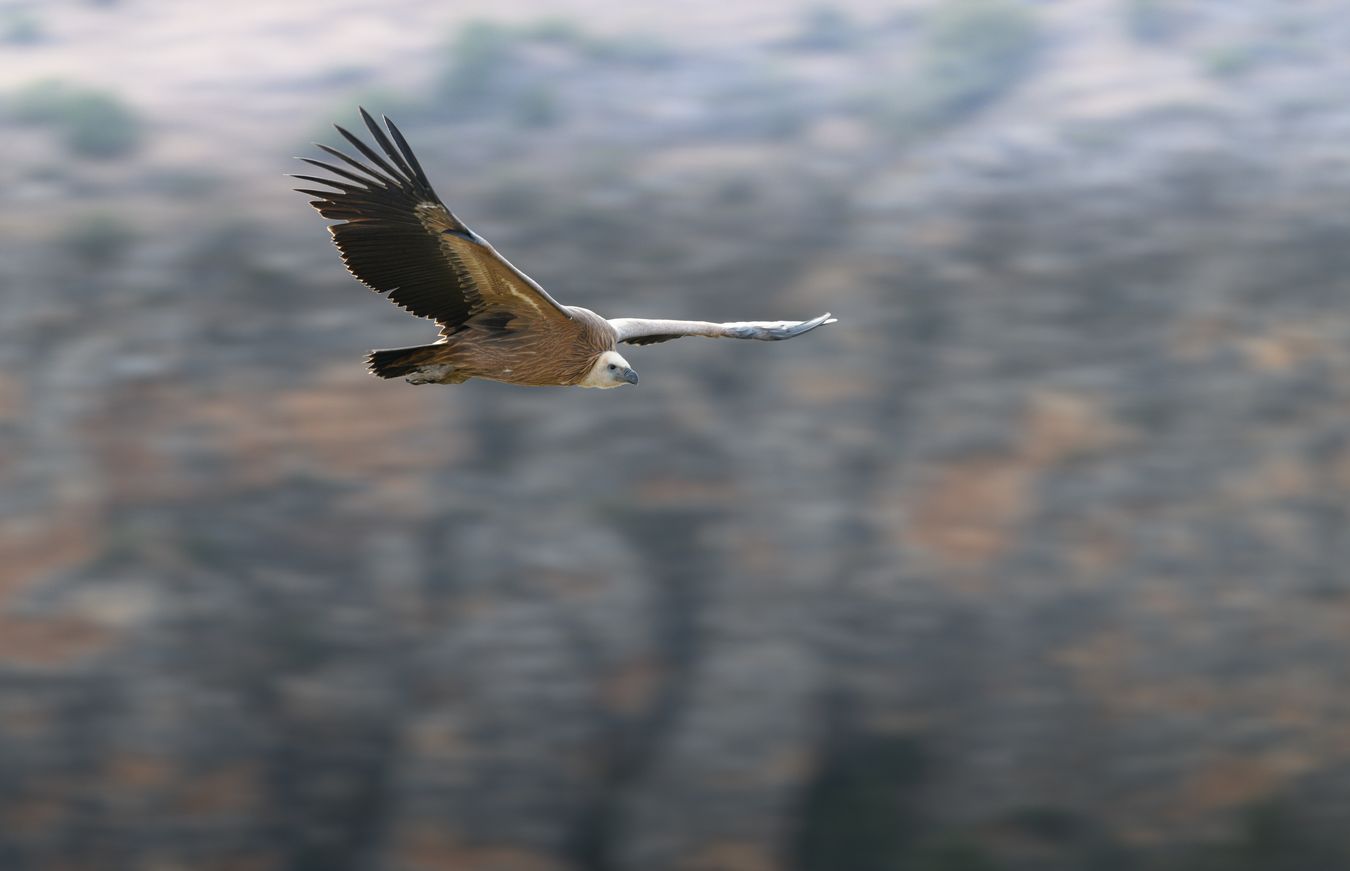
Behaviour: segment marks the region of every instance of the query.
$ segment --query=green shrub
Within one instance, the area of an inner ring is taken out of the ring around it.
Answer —
[[[922,832],[913,801],[928,774],[925,757],[918,743],[905,737],[859,738],[826,754],[819,771],[806,787],[801,804],[799,826],[792,848],[792,865],[799,871],[888,871],[904,867]]]
[[[488,98],[500,89],[517,55],[518,37],[505,26],[485,20],[474,20],[463,25],[455,35],[448,50],[448,62],[441,76],[439,91],[450,100],[479,101]]]
[[[1243,75],[1259,65],[1262,59],[1260,48],[1250,43],[1234,43],[1213,48],[1203,55],[1202,62],[1207,72],[1217,78],[1233,78]]]
[[[1000,94],[1028,70],[1041,45],[1041,32],[1034,13],[1014,0],[953,0],[936,8],[924,22],[920,66],[923,89],[916,109],[930,120],[943,121],[964,114]]]
[[[20,89],[10,100],[10,111],[15,120],[25,123],[55,123],[59,117],[59,106],[69,93],[69,86],[59,81],[49,79],[32,83]]]
[[[727,78],[726,82],[711,94],[712,102],[718,106],[724,120],[722,129],[741,135],[774,139],[794,137],[804,129],[811,115],[811,106],[802,100],[802,86],[800,80],[791,76],[785,69],[774,65],[749,68],[739,75]]]
[[[638,67],[657,68],[670,64],[675,58],[675,51],[667,42],[656,36],[648,34],[627,34],[614,37],[588,37],[578,47],[583,55],[592,61],[621,64]]]
[[[438,96],[451,104],[456,110],[472,112],[502,98],[516,98],[516,118],[530,124],[546,124],[554,121],[548,98],[541,96],[548,91],[541,80],[547,77],[538,66],[540,58],[527,51],[531,45],[568,48],[579,58],[596,63],[608,63],[653,68],[666,66],[676,55],[668,43],[658,37],[642,34],[603,36],[588,33],[567,18],[547,17],[528,24],[512,26],[481,19],[466,22],[454,35],[447,50],[447,62],[439,78]]]
[[[857,30],[845,12],[836,7],[822,5],[807,9],[803,14],[798,34],[789,41],[791,46],[812,51],[841,51],[854,44],[858,36]]]
[[[1270,799],[1246,808],[1239,817],[1236,833],[1227,840],[1192,848],[1174,867],[1175,871],[1300,871],[1349,867],[1350,854],[1342,839],[1327,830],[1312,826],[1281,799]]]
[[[1185,16],[1181,0],[1124,0],[1123,10],[1126,26],[1134,38],[1142,42],[1160,43],[1169,41],[1179,34],[1183,27]]]
[[[193,199],[208,195],[219,189],[223,181],[220,176],[202,170],[182,168],[167,168],[156,172],[146,178],[146,187],[151,191],[172,199]]]
[[[423,114],[438,119],[491,116],[526,127],[549,127],[559,120],[561,103],[556,81],[560,53],[570,53],[573,61],[652,67],[665,66],[674,56],[673,50],[661,39],[639,34],[611,37],[592,34],[566,18],[546,17],[530,23],[511,25],[480,19],[467,22],[455,32],[446,51],[446,63],[439,76],[435,99],[424,107]]]
[[[523,25],[520,29],[521,37],[543,43],[577,46],[585,43],[589,38],[582,28],[572,20],[556,16],[542,18],[534,22]]]
[[[1015,0],[950,0],[917,19],[919,38],[914,76],[910,81],[897,84],[887,91],[859,94],[855,106],[888,134],[906,140],[960,119],[1003,94],[1029,72],[1043,45],[1041,26],[1033,11]]]
[[[48,126],[58,131],[68,147],[78,155],[93,158],[110,158],[124,156],[136,150],[143,140],[143,125],[138,115],[116,95],[104,91],[76,86],[53,79],[32,84],[20,90],[13,99],[11,109],[13,117],[20,122]]]
[[[529,88],[520,93],[513,104],[513,117],[518,125],[528,128],[542,128],[552,126],[557,123],[561,114],[557,93],[551,88],[541,84]]]
[[[42,42],[46,37],[46,32],[40,20],[30,12],[26,10],[11,10],[0,22],[0,41],[13,45],[30,45]]]
[[[916,849],[914,858],[902,866],[917,871],[997,871],[998,867],[985,849],[969,835],[949,833],[936,838]]]
[[[80,265],[89,269],[104,268],[114,266],[123,261],[136,241],[137,235],[124,220],[108,214],[94,214],[82,217],[66,228],[60,241],[61,248]]]

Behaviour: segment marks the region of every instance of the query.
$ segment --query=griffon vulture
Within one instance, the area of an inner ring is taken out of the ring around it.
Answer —
[[[639,318],[604,318],[584,308],[562,305],[462,222],[438,198],[402,133],[386,116],[384,131],[363,108],[360,113],[383,155],[340,126],[336,130],[365,158],[365,162],[325,145],[317,145],[343,165],[301,158],[337,177],[294,176],[333,190],[296,189],[317,198],[310,203],[325,218],[340,221],[328,228],[348,270],[363,283],[413,314],[438,322],[442,338],[433,345],[370,352],[369,371],[382,378],[404,377],[411,383],[461,383],[473,377],[525,385],[569,385],[602,389],[638,383],[638,374],[616,350],[617,343],[643,345],[688,336],[773,340],[793,338],[834,320],[828,313],[807,321],[719,323]]]

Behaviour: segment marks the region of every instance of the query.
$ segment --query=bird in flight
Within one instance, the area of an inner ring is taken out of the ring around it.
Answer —
[[[411,383],[459,384],[473,377],[531,386],[572,386],[606,388],[638,383],[638,375],[616,348],[621,343],[644,345],[689,336],[769,340],[789,339],[836,320],[827,313],[808,321],[759,321],[723,323],[626,317],[606,319],[585,308],[561,304],[455,216],[437,196],[401,131],[385,116],[383,130],[363,108],[359,112],[383,155],[339,125],[338,132],[365,158],[365,162],[326,145],[317,146],[342,164],[299,158],[337,177],[293,176],[331,190],[296,189],[315,198],[310,204],[325,218],[339,221],[328,228],[348,270],[360,281],[418,317],[429,318],[440,324],[440,340],[428,346],[371,351],[367,359],[370,372],[382,378],[404,378]]]

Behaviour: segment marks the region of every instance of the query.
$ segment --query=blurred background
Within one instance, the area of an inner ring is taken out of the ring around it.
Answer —
[[[1350,10],[1333,0],[1071,0],[558,2],[2,0],[0,15],[0,867],[8,871],[1023,871],[1254,871],[1350,868],[1350,54]],[[841,323],[787,344],[690,340],[629,352],[642,386],[608,392],[379,382],[363,372],[367,349],[429,342],[436,333],[348,278],[320,220],[285,177],[360,106],[395,117],[454,211],[562,300],[612,315],[778,320],[834,311]]]

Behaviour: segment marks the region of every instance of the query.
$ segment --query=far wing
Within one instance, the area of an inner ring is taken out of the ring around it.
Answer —
[[[722,337],[773,341],[792,338],[804,334],[824,324],[833,323],[837,320],[828,313],[807,321],[766,321],[715,323],[711,322],[634,318],[609,319],[609,324],[616,330],[618,342],[640,345],[662,342],[686,336]]]
[[[339,178],[325,178],[301,175],[295,177],[328,186],[334,190],[300,190],[318,198],[311,203],[324,217],[341,221],[329,228],[350,272],[359,280],[417,316],[432,318],[451,331],[474,314],[489,309],[504,309],[528,317],[572,318],[566,309],[450,212],[432,189],[421,166],[398,128],[385,118],[388,136],[363,108],[360,114],[383,155],[340,126],[337,131],[366,158],[364,162],[325,145],[319,147],[342,162],[343,166],[302,158]]]

